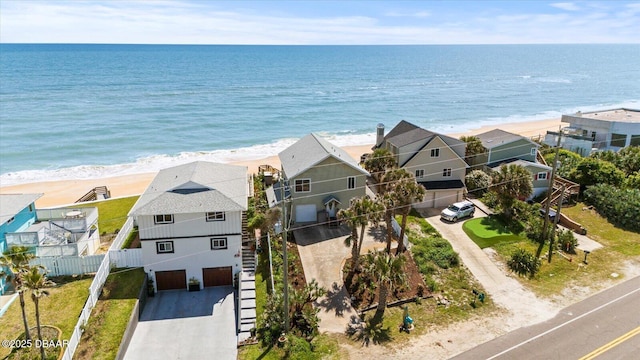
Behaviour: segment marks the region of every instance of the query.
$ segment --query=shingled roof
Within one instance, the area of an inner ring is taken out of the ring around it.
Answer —
[[[367,175],[369,173],[359,166],[357,162],[345,151],[341,148],[332,144],[315,133],[311,133],[279,153],[279,156],[283,170],[288,178],[293,178],[330,157],[332,157]]]
[[[242,211],[248,208],[247,167],[200,161],[198,161],[161,170],[131,210],[129,214],[133,216],[144,215],[211,212],[216,211]]]
[[[532,145],[539,146],[538,144],[532,141],[526,137],[508,132],[500,129],[495,129],[479,134],[475,135],[482,143],[483,146],[487,149],[491,149],[502,145],[511,143],[520,140],[525,140],[531,143]]]

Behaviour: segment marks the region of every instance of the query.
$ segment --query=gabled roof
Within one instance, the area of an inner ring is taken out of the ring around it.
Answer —
[[[445,135],[436,134],[430,138],[423,146],[414,153],[402,164],[400,164],[400,167],[403,167],[409,163],[413,159],[431,143],[434,139],[439,138],[448,145],[449,145],[449,149],[453,152],[456,157],[460,161],[464,164],[467,169],[469,166],[463,158],[452,148],[450,146],[443,137]],[[460,140],[458,145],[466,147],[466,143]],[[458,139],[448,138],[454,140]]]
[[[248,196],[247,179],[247,167],[200,161],[198,161],[161,170],[154,179],[133,207],[129,214],[134,216],[146,215],[186,213],[198,213],[218,211],[242,211],[247,209]]]
[[[4,224],[10,219],[41,197],[43,196],[42,192],[37,194],[0,194],[0,225]]]
[[[458,146],[467,146],[464,142],[446,135],[426,130],[418,126],[403,120],[402,120],[384,137],[384,141],[382,143],[388,142],[399,148],[420,141],[424,141],[427,145],[431,140],[437,136],[441,138],[449,147],[453,149]]]
[[[341,148],[332,144],[316,134],[311,133],[278,154],[283,170],[288,178],[293,178],[330,157],[332,157],[344,163],[362,173],[368,175],[368,172],[359,166],[357,162],[345,151]]]
[[[538,144],[532,141],[526,137],[508,132],[500,129],[495,129],[487,132],[475,135],[482,143],[482,144],[486,149],[490,149],[506,144],[521,140],[525,140],[529,142],[535,146],[539,146]]]
[[[512,165],[519,165],[525,167],[532,167],[543,170],[550,171],[553,169],[551,167],[540,163],[534,162],[513,158],[489,164],[486,166],[495,170],[499,170],[502,166],[514,164]]]

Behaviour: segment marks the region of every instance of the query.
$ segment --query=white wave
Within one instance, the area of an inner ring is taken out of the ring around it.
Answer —
[[[190,152],[182,152],[176,155],[161,154],[142,157],[131,163],[108,165],[84,165],[57,169],[41,170],[29,170],[13,172],[0,175],[0,183],[2,187],[21,184],[48,181],[94,179],[126,175],[156,172],[162,169],[195,161],[207,161],[225,163],[261,159],[276,155],[299,139],[293,138],[285,138],[266,144],[262,144],[234,149]],[[375,140],[375,134],[353,134],[349,132],[343,135],[326,133],[320,135],[336,145],[341,146],[372,144]]]

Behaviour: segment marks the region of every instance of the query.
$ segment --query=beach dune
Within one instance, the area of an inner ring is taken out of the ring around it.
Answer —
[[[36,201],[36,207],[43,208],[60,206],[73,203],[83,195],[95,187],[100,186],[107,186],[110,191],[112,198],[138,195],[142,194],[157,173],[143,173],[97,179],[87,179],[39,182],[0,187],[0,194],[39,193],[45,194]],[[468,136],[499,128],[506,131],[529,137],[544,135],[547,130],[558,130],[561,123],[559,118],[545,120],[486,126],[463,133],[447,134],[453,137]],[[267,164],[279,168],[281,163],[276,155],[264,158],[246,161],[235,162],[231,164],[247,166],[250,173],[257,173],[258,167]],[[373,144],[357,146],[347,146],[343,147],[354,159],[358,160],[362,154],[370,152]]]

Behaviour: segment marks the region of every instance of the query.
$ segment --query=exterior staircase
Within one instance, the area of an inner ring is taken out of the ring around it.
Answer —
[[[242,251],[242,270],[239,277],[238,292],[239,290],[239,301],[238,342],[239,344],[251,338],[251,332],[256,326],[256,289],[255,284],[256,258],[255,250],[250,246],[243,246]]]
[[[560,197],[563,184],[565,189],[563,198],[568,200],[571,195],[579,195],[580,185],[571,181],[570,181],[558,176],[556,176],[553,183],[553,189],[552,193],[550,197],[551,205],[556,205]],[[545,198],[540,204],[545,204],[548,198]]]

